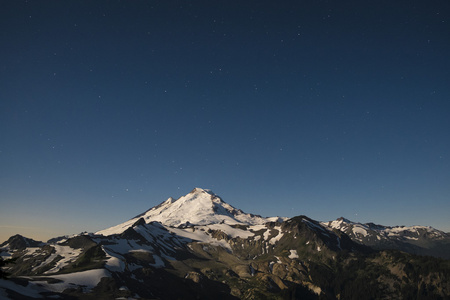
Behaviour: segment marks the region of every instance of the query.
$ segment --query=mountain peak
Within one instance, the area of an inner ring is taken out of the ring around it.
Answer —
[[[43,245],[44,243],[40,241],[36,241],[32,239],[23,236],[19,234],[15,234],[17,235],[12,236],[5,242],[1,244],[0,245],[0,246],[4,247],[8,247],[10,249],[23,249],[27,247],[38,247]]]
[[[175,200],[165,202],[147,211],[143,216],[146,222],[155,221],[161,222],[162,224],[174,227],[194,225],[201,225],[217,223],[222,223],[237,224],[243,222],[238,217],[245,214],[241,211],[224,202],[221,198],[214,194],[211,190],[199,188],[195,188],[190,193]]]
[[[192,194],[207,193],[211,195],[215,195],[212,191],[208,189],[205,189],[197,187],[195,188],[189,193]]]
[[[190,193],[175,200],[171,198],[126,222],[110,228],[96,233],[105,235],[122,233],[126,229],[134,224],[138,219],[143,218],[146,224],[155,221],[167,226],[174,227],[187,227],[197,225],[203,225],[224,223],[231,225],[239,224],[246,225],[258,225],[266,223],[270,220],[257,215],[243,213],[245,212],[235,208],[224,201],[210,190],[199,188],[194,188]]]
[[[335,221],[339,221],[347,223],[355,223],[350,220],[344,217],[341,217],[339,218]]]

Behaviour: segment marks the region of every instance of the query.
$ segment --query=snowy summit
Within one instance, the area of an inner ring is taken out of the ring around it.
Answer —
[[[220,197],[216,195],[210,190],[199,188],[195,188],[188,194],[176,200],[171,197],[162,203],[128,221],[113,227],[97,232],[97,234],[108,235],[121,233],[131,226],[141,218],[147,223],[154,221],[159,222],[164,225],[172,227],[183,227],[195,225],[203,225],[224,223],[230,225],[238,224],[249,225],[260,225],[270,221],[278,220],[278,218],[264,218],[260,216],[251,214],[247,214],[223,201]]]

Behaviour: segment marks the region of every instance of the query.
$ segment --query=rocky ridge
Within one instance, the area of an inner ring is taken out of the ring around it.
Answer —
[[[399,250],[418,255],[426,255],[450,259],[450,234],[428,226],[389,226],[379,225],[372,223],[356,223],[342,217],[334,221],[326,222],[322,222],[321,224],[331,229],[336,229],[341,231],[348,235],[354,241],[366,245],[379,250],[392,249]]]

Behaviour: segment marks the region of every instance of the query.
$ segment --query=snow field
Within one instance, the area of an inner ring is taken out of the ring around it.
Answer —
[[[110,274],[107,270],[103,269],[95,269],[86,271],[73,273],[69,274],[53,275],[50,277],[56,279],[63,281],[58,283],[53,283],[51,284],[46,281],[33,281],[29,283],[36,285],[42,286],[46,289],[56,292],[61,292],[68,288],[76,286],[82,286],[86,292],[88,291],[96,286],[100,282],[101,278],[110,276]],[[38,279],[42,276],[31,277],[34,279]],[[46,275],[45,278],[49,278]]]

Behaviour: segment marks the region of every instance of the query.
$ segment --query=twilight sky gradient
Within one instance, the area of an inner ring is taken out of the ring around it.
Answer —
[[[99,230],[122,222],[173,196],[177,198],[196,187],[209,188],[235,207],[264,216],[293,216],[303,214],[325,222],[343,216],[354,221],[394,225],[428,225],[450,232],[450,2],[446,0],[430,1],[17,1],[3,1],[0,13],[0,209],[0,243],[17,232],[42,241],[59,235]]]

